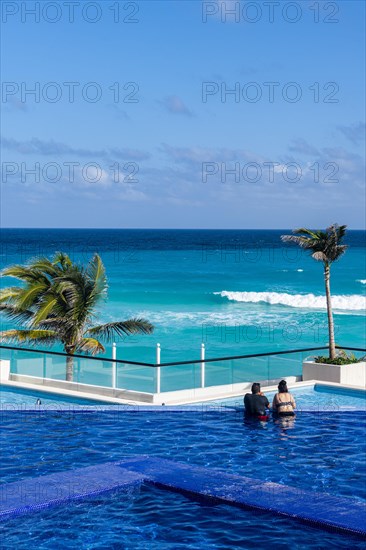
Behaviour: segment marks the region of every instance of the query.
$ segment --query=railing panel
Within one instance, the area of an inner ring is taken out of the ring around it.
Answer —
[[[192,364],[181,366],[161,367],[161,392],[175,391],[180,390],[198,388],[201,384],[201,363],[192,363]]]
[[[269,374],[268,379],[271,380],[285,377],[290,376],[301,376],[302,372],[302,352],[297,353],[271,356],[268,357],[268,364]]]
[[[156,369],[138,365],[131,365],[127,363],[116,363],[117,373],[116,384],[117,388],[142,392],[153,393],[155,392],[156,380]]]
[[[235,365],[234,372],[233,383],[248,382],[253,382],[261,380],[268,380],[268,357],[254,357],[242,360],[235,360]]]
[[[44,379],[44,375],[45,367],[44,360],[45,354],[41,352],[35,351],[31,353],[29,352],[25,352],[22,350],[12,350],[10,362],[10,372],[15,374],[39,377]]]
[[[304,359],[328,354],[327,348],[310,348],[284,352],[230,357],[211,360],[195,361],[161,365],[135,363],[131,362],[77,355],[73,356],[73,381],[78,383],[150,393],[165,392],[216,386],[250,383],[257,381],[265,382],[290,376],[298,376],[302,374],[302,363]],[[64,353],[27,349],[0,345],[0,359],[10,360],[10,372],[14,374],[25,375],[56,380],[65,380],[67,357]],[[352,350],[357,358],[362,358],[365,354],[366,350],[346,348],[349,354]]]

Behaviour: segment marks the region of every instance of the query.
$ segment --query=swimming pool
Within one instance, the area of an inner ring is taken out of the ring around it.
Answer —
[[[320,411],[356,411],[361,410],[366,411],[366,391],[361,389],[356,389],[339,387],[323,384],[316,384],[314,385],[304,386],[296,388],[290,390],[294,397],[296,402],[298,412],[303,411],[309,411],[313,412]],[[232,406],[237,407],[243,407],[243,397],[216,400],[215,403],[219,406],[228,407]],[[276,392],[264,392],[271,404],[274,396]]]
[[[77,397],[49,392],[33,390],[23,388],[11,387],[4,385],[0,385],[0,404],[3,410],[9,409],[14,410],[21,410],[25,408],[29,409],[44,410],[52,410],[60,408],[92,408],[103,405],[103,401],[81,397]]]
[[[127,456],[145,454],[208,467],[223,468],[226,472],[254,477],[266,481],[271,481],[329,493],[365,499],[366,475],[364,460],[366,453],[365,427],[366,414],[360,411],[355,419],[353,413],[331,412],[314,415],[310,413],[300,413],[295,420],[273,420],[262,425],[257,422],[243,420],[242,413],[203,412],[199,413],[165,411],[161,409],[157,412],[92,411],[79,414],[51,412],[40,415],[2,412],[1,450],[2,456],[2,476],[4,483],[64,470],[117,460]]]
[[[2,536],[4,550],[36,548],[40,550],[51,550],[62,548],[76,549],[171,550],[237,550],[268,547],[277,539],[283,548],[319,550],[319,548],[362,549],[364,544],[359,538],[325,532],[280,518],[275,518],[269,513],[255,514],[248,510],[239,510],[227,505],[216,505],[187,498],[182,495],[160,490],[154,487],[144,485],[140,488],[90,499],[61,508],[47,510],[32,516],[9,520],[4,526]]]
[[[365,394],[361,391],[352,391],[319,385],[292,390],[300,407],[295,419],[272,419],[266,423],[245,420],[242,411],[242,398],[199,405],[191,409],[183,407],[138,407],[134,410],[117,407],[83,407],[67,400],[62,404],[55,400],[55,408],[40,410],[40,414],[34,414],[34,399],[37,393],[10,390],[6,398],[30,399],[32,406],[22,414],[4,407],[1,417],[2,480],[5,484],[118,460],[143,454],[210,469],[216,468],[227,473],[336,496],[366,503],[366,442],[364,438],[366,427]],[[149,485],[141,487],[100,496],[5,521],[2,536],[3,548],[28,548],[30,544],[40,549],[71,548],[177,549],[181,548],[208,549],[235,549],[272,544],[285,536],[289,547],[304,548],[362,548],[359,537],[326,532],[266,513],[258,513],[168,492]]]
[[[33,410],[42,411],[105,408],[126,407],[123,405],[86,398],[54,393],[0,385],[0,405],[2,410]],[[315,384],[291,389],[296,401],[298,411],[322,411],[361,410],[366,411],[366,394],[365,390],[336,387],[323,384]],[[201,402],[187,405],[193,409],[199,409],[230,407],[243,408],[243,396],[238,397]],[[271,403],[275,392],[265,392]],[[136,403],[135,408],[141,408]],[[142,404],[141,409],[147,406]],[[132,401],[129,407],[133,406]],[[38,399],[41,403],[37,404]]]

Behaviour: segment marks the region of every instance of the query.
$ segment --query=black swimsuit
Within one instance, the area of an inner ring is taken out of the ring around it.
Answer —
[[[295,416],[295,415],[294,411],[284,411],[282,412],[278,411],[278,408],[285,406],[292,406],[292,402],[290,401],[286,402],[284,402],[276,403],[277,413],[278,415],[283,417],[288,416]]]

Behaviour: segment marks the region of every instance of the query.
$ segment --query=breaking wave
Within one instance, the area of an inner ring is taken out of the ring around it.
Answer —
[[[224,291],[213,293],[231,301],[247,303],[258,303],[262,302],[272,305],[283,305],[296,308],[322,309],[326,308],[326,300],[325,296],[316,296],[313,294],[305,294],[307,295],[270,292],[237,292]],[[333,308],[338,310],[361,311],[366,309],[366,297],[361,295],[333,295],[332,300]]]

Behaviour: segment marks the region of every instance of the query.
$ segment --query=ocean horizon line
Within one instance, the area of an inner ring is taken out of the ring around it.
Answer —
[[[18,226],[10,227],[0,227],[0,230],[23,230],[27,229],[34,230],[42,230],[49,231],[53,230],[88,231],[92,230],[95,231],[101,231],[105,230],[112,231],[279,231],[293,231],[294,228],[189,228],[191,227],[185,228],[163,227],[159,228],[145,227],[75,227],[32,227],[26,226],[22,227]],[[347,231],[366,231],[366,227],[362,228],[349,228],[348,226]]]

